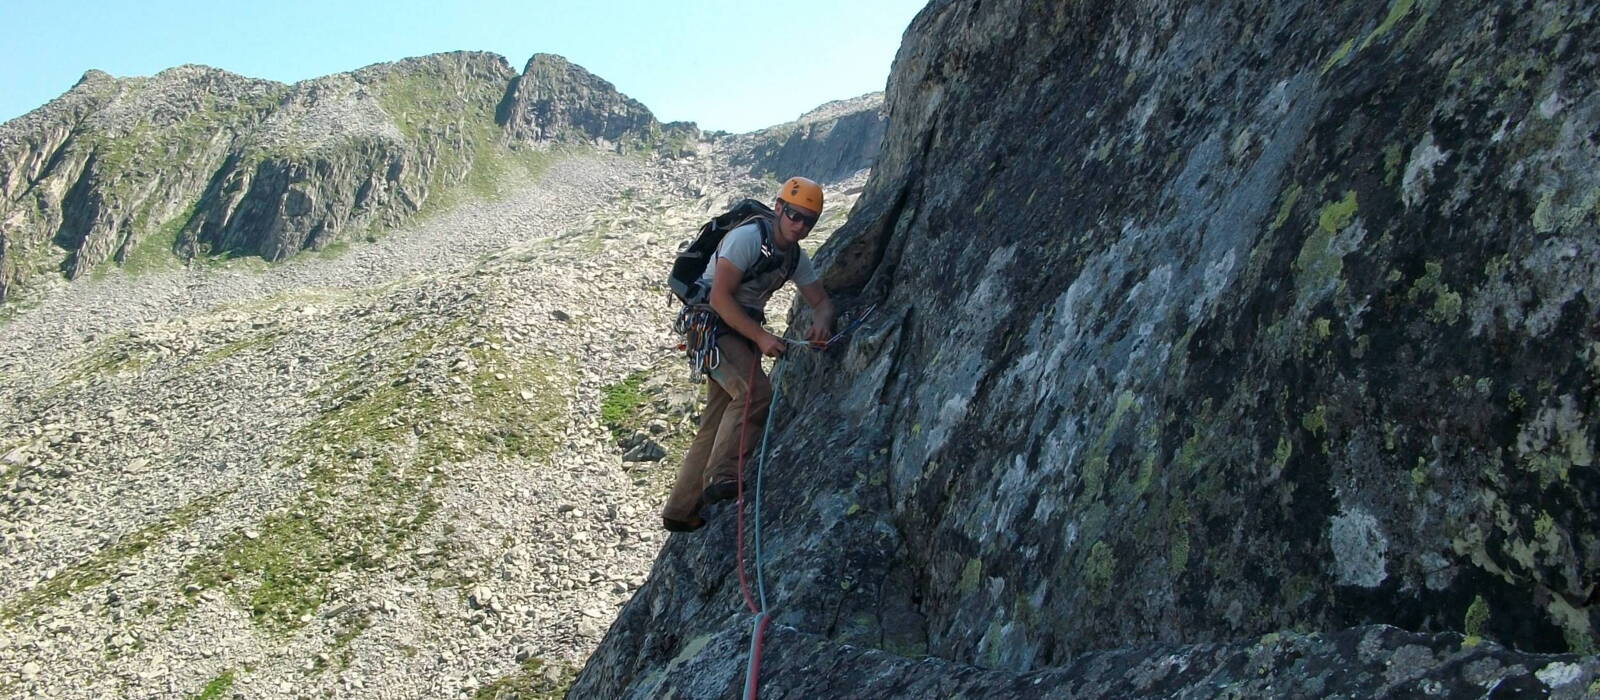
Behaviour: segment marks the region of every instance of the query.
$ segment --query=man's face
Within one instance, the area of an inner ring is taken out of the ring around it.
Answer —
[[[777,204],[779,231],[788,239],[792,241],[799,241],[806,237],[815,225],[820,212],[779,200]]]

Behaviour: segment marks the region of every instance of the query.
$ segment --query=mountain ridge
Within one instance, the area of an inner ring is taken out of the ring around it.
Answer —
[[[586,148],[692,156],[708,142],[692,122],[659,123],[645,106],[617,91],[612,84],[555,54],[534,54],[519,75],[498,53],[456,51],[372,64],[352,71],[287,84],[250,78],[202,65],[176,66],[149,77],[120,78],[92,69],[61,97],[0,126],[0,302],[31,279],[44,279],[58,271],[71,281],[108,265],[164,264],[169,254],[187,261],[246,255],[277,262],[303,251],[375,235],[415,217],[439,197],[492,196],[506,178],[523,178],[542,167],[551,148]],[[824,179],[845,177],[869,165],[875,131],[862,137],[863,153],[833,167]]]

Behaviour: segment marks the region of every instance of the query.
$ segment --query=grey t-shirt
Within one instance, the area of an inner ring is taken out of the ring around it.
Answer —
[[[715,255],[700,279],[704,289],[711,289],[718,260],[725,259],[743,272],[760,259],[761,233],[758,225],[753,222],[738,227],[726,234]],[[786,281],[785,270],[790,268],[786,259],[783,264],[738,286],[733,293],[735,302],[744,307],[762,311],[770,297]],[[798,261],[793,266],[792,280],[798,285],[808,285],[817,281],[817,276],[811,262],[799,246],[795,245],[788,249],[777,248],[773,254],[780,256],[798,256]]]

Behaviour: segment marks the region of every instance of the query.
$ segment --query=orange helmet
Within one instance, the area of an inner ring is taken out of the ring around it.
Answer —
[[[823,209],[823,193],[821,188],[815,181],[802,177],[792,177],[780,187],[777,197],[778,200],[806,208],[820,214]]]

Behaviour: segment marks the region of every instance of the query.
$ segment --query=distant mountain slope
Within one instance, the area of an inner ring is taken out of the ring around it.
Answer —
[[[57,270],[74,279],[111,260],[122,264],[139,255],[258,255],[273,261],[402,222],[446,191],[462,186],[490,192],[509,166],[557,143],[616,149],[692,144],[699,134],[692,124],[660,125],[646,109],[580,67],[553,55],[535,55],[521,77],[495,54],[457,52],[403,60],[285,86],[199,66],[176,67],[149,78],[116,79],[93,70],[63,97],[0,127],[0,300],[21,281]]]
[[[803,175],[822,182],[840,181],[872,166],[877,157],[887,124],[883,111],[883,93],[878,92],[851,99],[831,102],[803,115],[795,121],[746,134],[729,137],[730,163],[749,169],[753,175],[784,179],[793,175]]]

